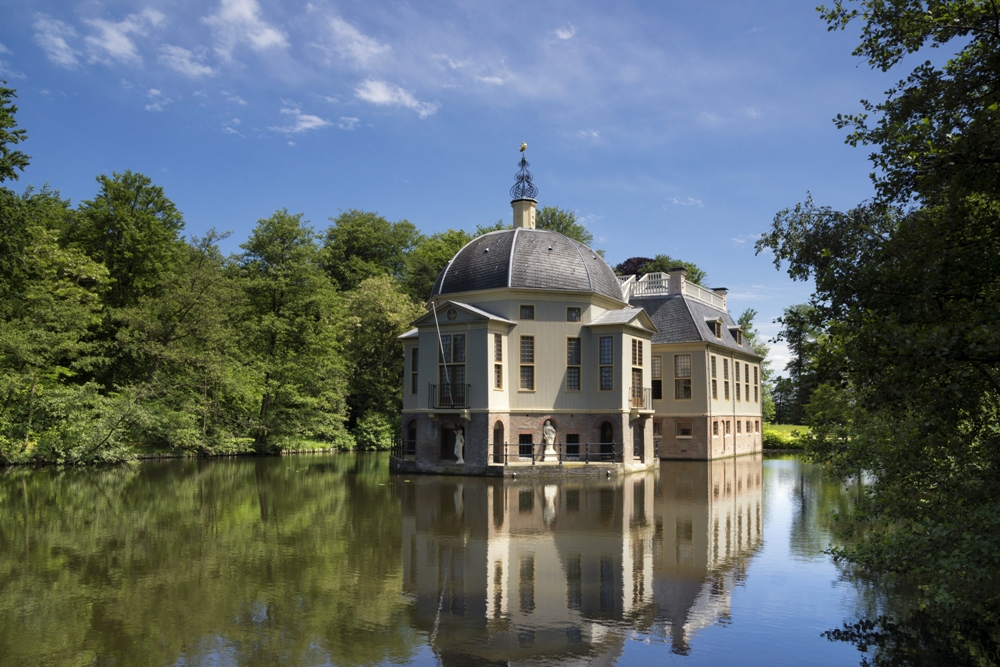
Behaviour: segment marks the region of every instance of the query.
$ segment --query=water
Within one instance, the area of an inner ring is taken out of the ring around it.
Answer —
[[[860,656],[851,645],[830,642],[820,635],[865,612],[865,595],[842,577],[823,551],[830,541],[831,512],[850,506],[851,493],[794,458],[662,464],[658,471],[611,481],[508,481],[431,477],[396,478],[388,475],[385,456],[345,454],[278,458],[168,461],[112,469],[0,471],[0,665],[487,665],[495,663],[639,665],[653,662],[686,665],[857,665]]]

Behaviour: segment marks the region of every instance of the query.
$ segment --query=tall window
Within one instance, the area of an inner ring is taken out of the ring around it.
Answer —
[[[534,305],[520,305],[520,320],[535,320],[535,309]]]
[[[501,334],[494,334],[494,388],[498,390],[503,390],[503,338]]]
[[[759,402],[759,367],[754,365],[753,372],[754,396],[754,401],[755,403]]]
[[[711,355],[711,383],[712,399],[718,399],[717,374],[717,359],[715,355]]]
[[[566,386],[567,391],[581,391],[581,339],[577,337],[572,337],[567,339],[567,363]]]
[[[658,355],[651,356],[652,398],[655,400],[660,400],[663,398],[662,389],[662,356]]]
[[[581,307],[567,307],[567,321],[572,322],[577,322],[581,321]]]
[[[729,369],[729,359],[723,359],[723,368],[724,400],[729,400],[730,396]]]
[[[419,357],[418,347],[413,347],[411,351],[410,369],[411,373],[411,381],[410,394],[418,394],[418,379]]]
[[[750,400],[750,364],[744,363],[744,393],[745,399],[748,403]],[[754,370],[756,371],[756,366]]]
[[[648,407],[643,405],[643,371],[642,367],[643,361],[643,341],[632,338],[632,407]]]
[[[714,420],[713,423],[713,437],[718,437],[719,435],[719,424],[718,420]]]
[[[534,359],[534,336],[520,336],[520,389],[530,391],[535,390]]]
[[[741,401],[740,380],[740,361],[734,361],[734,368],[735,390],[735,396],[737,402]]]
[[[681,400],[691,399],[691,354],[676,354],[674,358],[675,400]]]
[[[609,336],[605,336],[599,339],[600,388],[603,391],[613,391],[613,337]]]
[[[466,386],[465,381],[466,341],[465,334],[441,335],[441,344],[442,350],[439,350],[439,370],[440,396],[442,401],[453,401],[459,404],[464,403]]]

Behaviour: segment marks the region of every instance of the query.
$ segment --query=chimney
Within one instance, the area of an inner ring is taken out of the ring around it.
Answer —
[[[535,229],[535,217],[537,202],[533,199],[517,199],[512,201],[514,227],[518,228]]]
[[[686,276],[687,270],[683,267],[674,267],[669,270],[668,275],[668,294],[683,294],[686,281]]]
[[[712,288],[712,292],[721,296],[723,303],[723,309],[726,309],[726,301],[728,290],[728,288],[724,287],[718,287],[716,288]]]

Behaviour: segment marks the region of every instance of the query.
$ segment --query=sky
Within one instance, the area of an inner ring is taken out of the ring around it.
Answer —
[[[132,170],[148,175],[183,212],[189,237],[214,228],[232,233],[223,250],[237,253],[258,220],[282,208],[303,215],[320,231],[343,210],[375,210],[390,220],[408,219],[425,234],[511,220],[510,194],[524,140],[541,205],[573,210],[612,265],[632,256],[670,255],[705,269],[710,287],[728,286],[730,312],[756,309],[758,326],[769,339],[784,308],[808,300],[811,284],[793,282],[753,245],[778,212],[812,195],[817,203],[844,210],[873,195],[867,149],[850,147],[831,119],[838,113],[858,112],[860,99],[879,99],[893,81],[852,55],[857,33],[828,32],[812,2],[729,0],[714,2],[557,2],[209,0],[173,2],[0,0],[0,74],[17,92],[17,122],[30,136],[22,148],[33,160],[16,187],[49,185],[75,203],[95,196],[97,175]],[[778,370],[787,362],[787,349],[777,343],[770,356]]]

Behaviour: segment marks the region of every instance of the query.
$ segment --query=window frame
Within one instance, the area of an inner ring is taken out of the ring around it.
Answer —
[[[537,384],[535,374],[535,335],[521,335],[519,338],[519,383],[518,381],[519,392],[535,392]],[[524,370],[530,370],[531,384],[530,389],[524,386]],[[530,361],[525,361],[525,349],[524,345],[526,340],[530,340],[531,349],[530,352]]]
[[[578,393],[582,391],[582,359],[583,355],[582,338],[577,336],[567,336],[566,341],[566,366],[567,370],[566,377],[565,392]],[[576,341],[576,363],[571,363],[570,349],[571,341]],[[575,369],[576,373],[577,389],[570,389],[570,371]]]
[[[582,307],[576,306],[567,306],[566,311],[566,322],[582,322]],[[574,311],[576,312],[576,319],[573,319],[569,314]]]
[[[598,341],[599,371],[599,391],[606,392],[614,391],[614,336],[600,336]],[[604,348],[604,342],[609,341],[608,361],[605,363]],[[605,385],[605,375],[607,374],[609,382]]]
[[[411,377],[410,388],[410,395],[417,395],[419,388],[419,344],[410,348],[410,373]]]
[[[692,382],[693,370],[693,356],[691,352],[685,353],[677,353],[673,354],[673,359],[674,399],[676,401],[686,401],[693,400]],[[687,357],[687,376],[678,374],[678,360]],[[686,387],[686,396],[680,396],[683,392],[681,387]]]
[[[504,391],[503,355],[503,335],[499,333],[493,333],[494,351],[494,391]]]
[[[650,354],[651,364],[651,391],[653,400],[663,400],[663,390],[662,385],[663,381],[662,374],[662,354],[658,355]]]
[[[519,320],[528,321],[536,321],[536,312],[534,304],[519,304]],[[524,317],[525,309],[530,309],[530,317]]]

